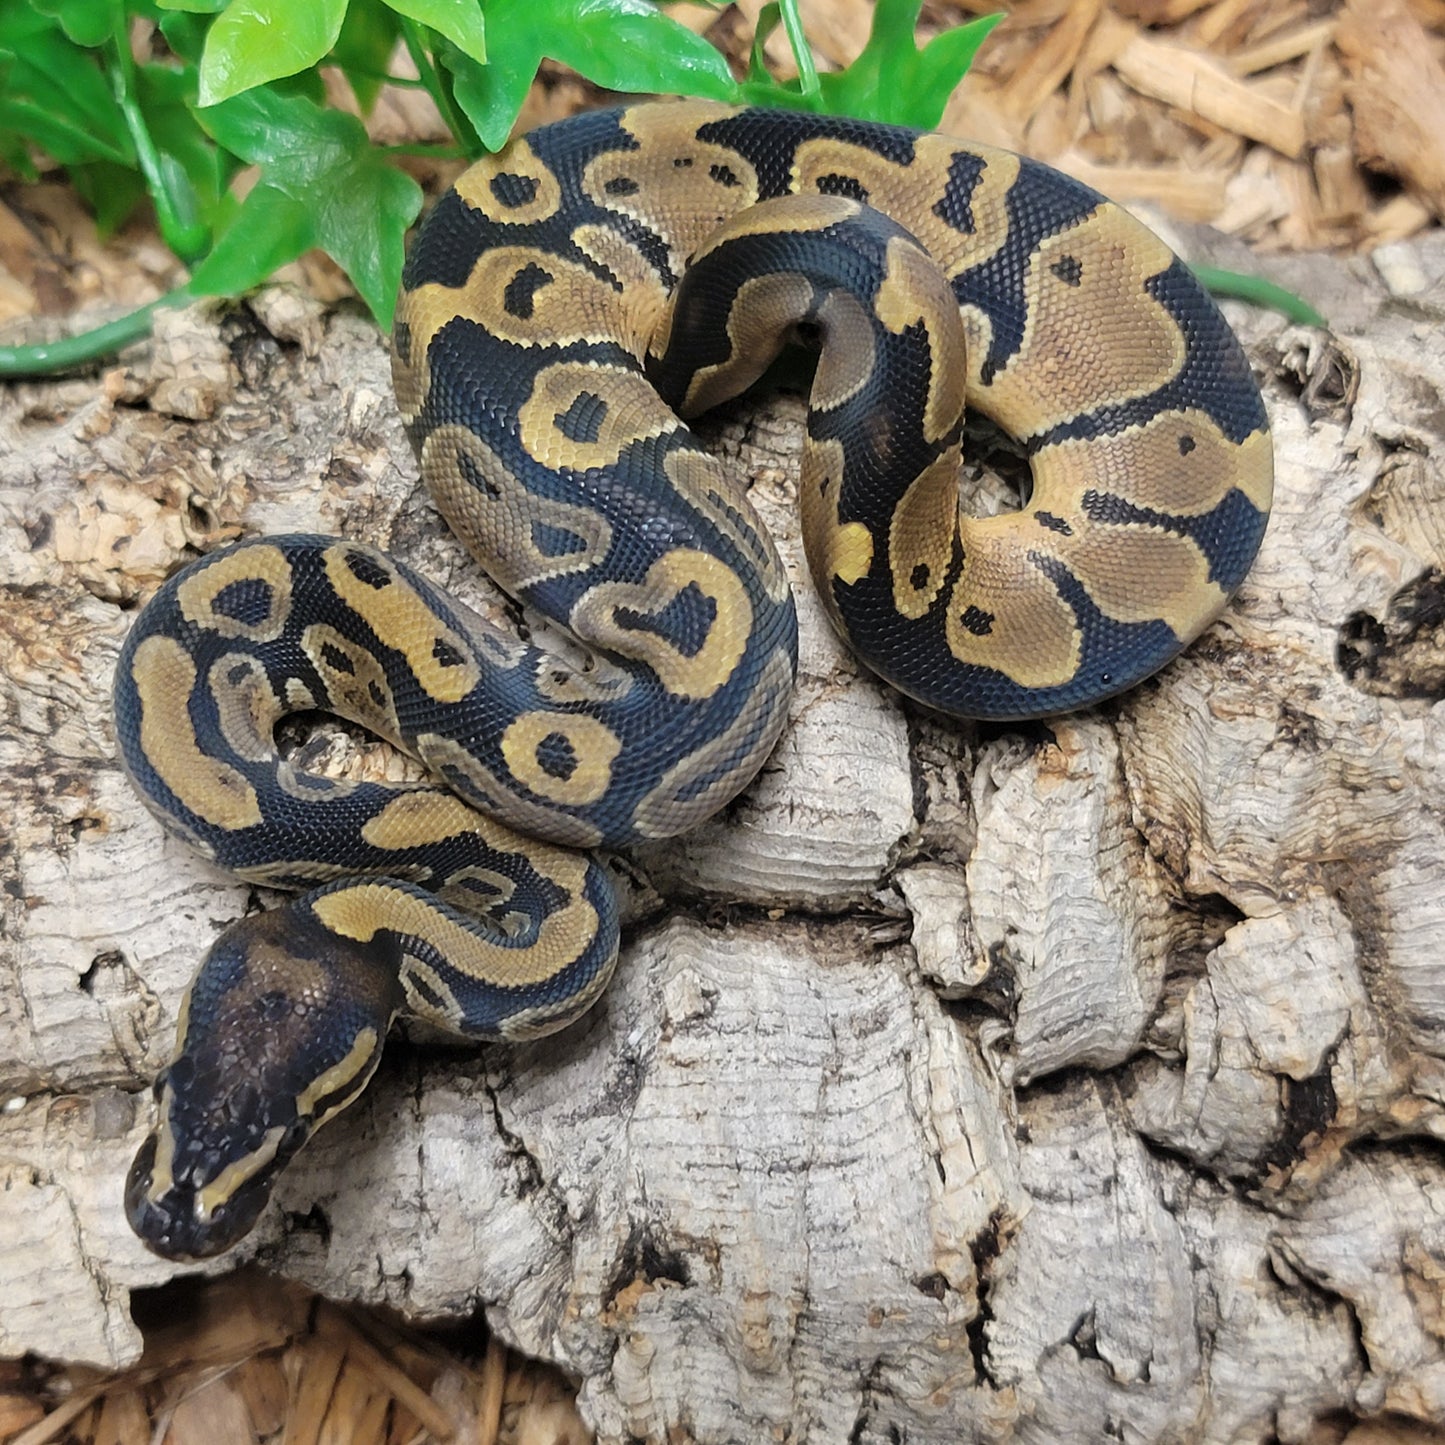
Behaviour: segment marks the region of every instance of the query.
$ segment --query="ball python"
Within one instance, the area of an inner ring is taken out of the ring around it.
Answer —
[[[674,101],[592,113],[541,128],[467,170],[431,211],[408,253],[393,336],[395,395],[431,494],[454,530],[505,592],[570,635],[562,644],[477,616],[412,569],[359,541],[304,535],[254,538],[202,559],[170,579],[141,612],[120,657],[114,702],[123,760],[142,797],[168,828],[246,881],[302,891],[288,906],[242,919],[215,941],[185,999],[175,1056],[157,1080],[158,1120],[127,1178],[126,1212],[143,1241],[171,1258],[210,1256],[247,1234],[288,1159],[367,1085],[394,1017],[408,1013],[472,1039],[526,1039],[563,1026],[595,1001],[616,962],[619,910],[595,851],[678,834],[717,811],[753,779],[783,728],[797,661],[795,606],[782,562],[738,483],[684,422],[751,386],[786,344],[818,348],[802,453],[801,516],[810,573],[830,619],[868,667],[920,703],[962,717],[1010,721],[1082,707],[1129,688],[1159,668],[1217,617],[1257,553],[1271,500],[1272,454],[1264,407],[1236,338],[1186,266],[1125,211],[1048,166],[942,135],[846,119]],[[279,754],[272,732],[283,714],[317,708],[348,718],[425,762],[437,785],[339,781],[310,774]],[[1033,489],[1022,509],[985,519],[959,515],[961,419],[971,405],[1026,449]]]

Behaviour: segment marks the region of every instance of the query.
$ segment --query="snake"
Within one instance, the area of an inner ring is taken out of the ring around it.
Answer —
[[[119,752],[136,789],[165,827],[242,880],[294,892],[286,906],[245,916],[215,939],[181,1004],[175,1054],[155,1081],[156,1117],[125,1182],[125,1212],[144,1244],[169,1259],[207,1258],[247,1236],[289,1159],[367,1086],[394,1020],[410,1016],[477,1041],[532,1039],[571,1023],[601,995],[618,957],[619,907],[606,853],[694,828],[750,784],[783,731],[797,670],[797,618],[788,574],[741,481],[687,423],[756,384],[782,351],[814,352],[798,493],[807,564],[827,616],[865,666],[927,709],[1006,725],[1098,704],[1155,673],[1219,616],[1257,555],[1271,503],[1273,460],[1265,407],[1236,336],[1186,264],[1129,212],[1046,164],[943,135],[861,120],[686,101],[650,101],[546,124],[469,167],[432,207],[407,254],[391,342],[396,401],[435,506],[516,609],[483,617],[410,567],[360,540],[309,535],[255,536],[200,558],[169,578],[141,610],[120,651],[114,697]],[[280,751],[274,729],[284,715],[336,713],[421,760],[432,782],[326,778]],[[965,413],[977,412],[1023,450],[1031,477],[1024,505],[983,518],[961,510],[959,481]]]

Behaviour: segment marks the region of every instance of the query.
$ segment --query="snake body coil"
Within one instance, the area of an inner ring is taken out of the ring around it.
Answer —
[[[617,956],[617,904],[589,849],[671,836],[715,812],[754,777],[782,729],[796,665],[796,622],[786,574],[740,487],[679,421],[741,392],[792,339],[820,343],[803,454],[801,505],[810,569],[832,620],[868,665],[916,699],[962,716],[1010,720],[1083,706],[1131,686],[1161,666],[1217,616],[1258,550],[1270,501],[1272,461],[1264,408],[1235,337],[1184,265],[1120,208],[1045,166],[936,135],[822,117],[676,103],[597,113],[543,128],[466,171],[421,228],[406,268],[394,337],[396,395],[430,489],[451,525],[506,591],[567,628],[581,646],[568,658],[476,617],[405,566],[358,542],[307,536],[259,538],[204,559],[170,580],[141,614],[119,661],[115,706],[125,764],[164,823],[244,879],[307,891],[285,909],[240,921],[214,945],[186,999],[176,1057],[158,1081],[159,1122],[131,1169],[126,1208],[147,1244],[177,1258],[217,1253],[249,1230],[287,1159],[367,1083],[394,1015],[405,1010],[472,1038],[526,1038],[564,1025],[600,994]],[[284,713],[318,707],[352,719],[422,759],[446,787],[330,782],[279,757],[272,730]],[[975,406],[1027,449],[1034,487],[1023,510],[982,521],[958,516],[957,477],[964,406]]]

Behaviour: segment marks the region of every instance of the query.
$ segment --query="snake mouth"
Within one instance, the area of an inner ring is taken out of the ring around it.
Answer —
[[[184,1179],[158,1180],[156,1165],[159,1131],[150,1134],[139,1150],[127,1177],[124,1200],[126,1215],[133,1231],[154,1254],[174,1262],[192,1262],[213,1258],[238,1244],[250,1231],[269,1200],[275,1169],[262,1177],[254,1176],[222,1198],[218,1196],[216,1181],[200,1185]]]

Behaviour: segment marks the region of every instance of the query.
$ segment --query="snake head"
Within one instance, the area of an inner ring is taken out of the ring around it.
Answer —
[[[127,1179],[124,1204],[132,1228],[151,1250],[168,1259],[191,1260],[217,1255],[244,1239],[266,1205],[279,1174],[319,1127],[356,1098],[372,1076],[398,999],[397,960],[385,941],[351,941],[321,927],[302,898],[282,909],[241,919],[218,938],[203,963],[182,1007],[177,1055],[157,1079],[158,1121],[136,1155]]]

